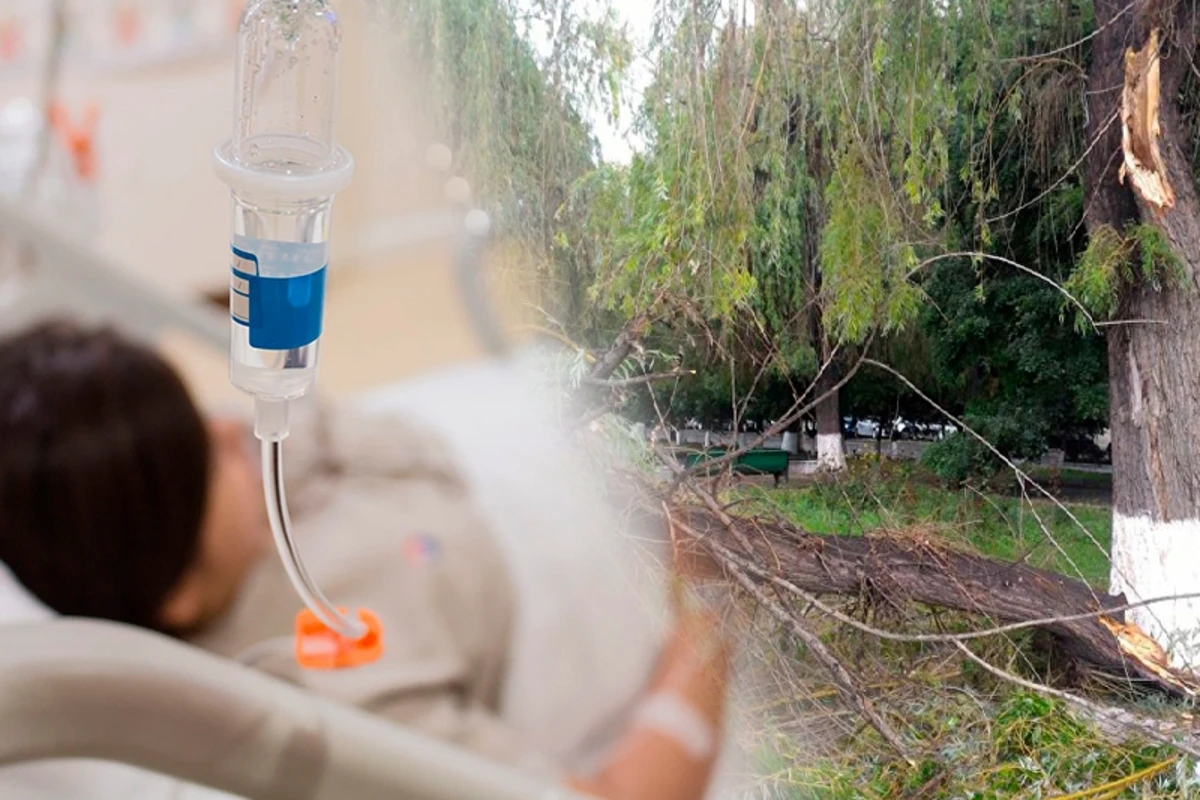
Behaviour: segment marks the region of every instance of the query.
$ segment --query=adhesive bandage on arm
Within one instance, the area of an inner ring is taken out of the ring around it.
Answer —
[[[646,699],[635,714],[634,725],[640,728],[654,731],[670,739],[679,745],[689,757],[697,761],[704,761],[712,756],[716,747],[716,733],[711,723],[689,702],[673,692],[656,692]]]

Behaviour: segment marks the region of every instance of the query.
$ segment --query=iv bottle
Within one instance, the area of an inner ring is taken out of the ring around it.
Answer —
[[[334,135],[340,26],[328,0],[250,0],[239,24],[234,133],[215,153],[216,172],[232,189],[231,293],[231,380],[237,387],[262,400],[288,400],[304,395],[315,384],[322,322],[333,196],[348,184],[354,164],[348,152],[337,145]]]

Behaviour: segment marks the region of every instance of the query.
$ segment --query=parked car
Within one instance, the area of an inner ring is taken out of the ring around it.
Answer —
[[[879,421],[871,418],[858,419],[855,425],[855,434],[860,437],[865,438],[874,438],[882,434],[881,425]]]
[[[905,420],[907,434],[905,438],[909,438],[917,440],[927,441],[935,438],[934,426],[926,422]]]
[[[959,428],[952,423],[933,423],[926,426],[926,433],[924,438],[935,441],[941,441],[954,434],[959,433]]]

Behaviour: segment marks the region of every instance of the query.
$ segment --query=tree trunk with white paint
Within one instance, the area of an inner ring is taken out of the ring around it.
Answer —
[[[1166,278],[1158,290],[1141,280],[1122,289],[1119,319],[1131,321],[1108,329],[1114,483],[1112,569],[1113,591],[1133,600],[1200,591],[1200,291],[1200,206],[1178,102],[1180,87],[1195,61],[1197,0],[1169,3],[1158,0],[1095,0],[1097,29],[1089,78],[1088,141],[1097,141],[1086,160],[1086,221],[1092,234],[1106,225],[1123,234],[1134,224],[1151,224],[1161,232],[1183,265],[1183,280]],[[1176,665],[1200,664],[1200,601],[1171,601],[1130,611],[1130,618],[1169,650]],[[1144,100],[1158,84],[1158,103]],[[1124,92],[1103,89],[1127,85]]]
[[[842,433],[839,394],[836,388],[840,372],[835,349],[829,340],[823,318],[821,256],[820,244],[826,217],[825,204],[818,194],[807,197],[803,219],[804,230],[802,256],[805,262],[812,299],[807,313],[807,323],[810,342],[824,367],[818,375],[813,396],[820,399],[815,409],[817,433],[816,441],[817,469],[824,472],[838,472],[846,468]],[[823,146],[823,136],[819,127],[814,127],[805,134],[805,153],[807,172],[815,185],[823,186],[827,184],[830,165]]]
[[[835,366],[831,364],[820,377],[814,390],[817,398],[829,392],[827,397],[817,404],[815,411],[817,427],[817,459],[818,469],[825,471],[840,471],[846,469],[840,414],[839,393],[834,388],[837,383]]]

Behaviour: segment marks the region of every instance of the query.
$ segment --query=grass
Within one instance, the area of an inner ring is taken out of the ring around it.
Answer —
[[[830,481],[817,481],[804,486],[771,490],[749,488],[742,490],[754,511],[774,510],[798,526],[815,533],[857,535],[882,530],[902,530],[917,527],[934,529],[949,543],[1004,560],[1024,560],[1031,565],[1053,570],[1098,587],[1106,587],[1109,577],[1109,551],[1111,536],[1111,512],[1105,507],[1082,504],[1067,504],[1065,510],[1048,500],[1033,500],[997,495],[971,488],[949,489],[939,484],[918,465],[855,459],[844,477]]]
[[[761,780],[751,796],[759,800],[878,800],[884,798],[924,798],[928,800],[1135,800],[1200,797],[1196,764],[1168,748],[1136,741],[1113,743],[1059,703],[1001,682],[945,644],[882,642],[813,614],[808,617],[834,652],[853,670],[875,704],[912,747],[914,764],[903,761],[841,704],[824,671],[780,633],[760,633],[751,661],[766,689],[753,699],[761,716],[751,721],[750,745]],[[747,485],[737,489],[742,512],[775,513],[814,533],[849,535],[918,528],[957,546],[1005,560],[1020,559],[1105,588],[1109,574],[1110,510],[1099,506],[1069,505],[1064,509],[1047,500],[1030,500],[971,488],[945,488],[917,465],[859,459],[840,477],[777,490]],[[973,641],[972,649],[992,663],[1035,680],[1067,676],[1044,650],[1034,646],[1035,633]],[[979,624],[977,619],[914,609],[903,625],[908,629],[962,630]],[[852,613],[880,613],[858,606],[852,598],[844,608]],[[1166,708],[1151,702],[1143,711]]]
[[[1155,800],[1195,797],[1197,786],[1192,763],[1162,745],[1112,745],[1072,716],[1060,703],[1020,690],[984,703],[962,692],[933,702],[916,699],[905,707],[910,734],[919,732],[931,746],[913,765],[871,754],[859,741],[851,758],[812,758],[791,738],[779,735],[765,741],[757,753],[757,772],[764,777],[756,797],[774,800],[879,800],[897,798],[992,800],[1027,798],[1042,800]]]

